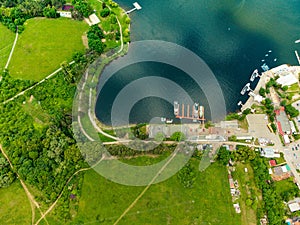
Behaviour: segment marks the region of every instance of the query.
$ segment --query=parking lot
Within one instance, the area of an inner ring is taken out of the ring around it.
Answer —
[[[267,116],[264,114],[250,114],[246,116],[248,124],[249,125],[248,130],[249,135],[250,135],[257,138],[261,137],[266,138],[273,141],[276,146],[282,146],[281,142],[277,134],[271,133],[267,126],[268,122]]]

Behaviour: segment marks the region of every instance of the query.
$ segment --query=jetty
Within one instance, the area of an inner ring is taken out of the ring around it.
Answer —
[[[300,66],[300,60],[297,50],[295,50],[295,54],[297,58],[299,64]]]
[[[204,114],[204,107],[198,105],[200,104],[196,103],[191,107],[188,103],[187,105],[183,104],[179,104],[176,100],[174,103],[174,114],[176,118],[182,119],[186,119],[193,120],[193,122],[201,121],[205,121]]]
[[[136,10],[141,10],[142,8],[139,4],[138,2],[134,2],[133,4],[134,8],[126,12],[126,14],[130,14],[132,12]]]

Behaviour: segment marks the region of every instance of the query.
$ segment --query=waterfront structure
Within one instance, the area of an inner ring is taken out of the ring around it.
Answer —
[[[126,14],[128,14],[136,10],[141,10],[142,8],[139,4],[138,2],[134,2],[133,4],[134,8],[126,12]]]
[[[199,106],[199,103],[194,103],[192,107],[188,104],[187,105],[183,104],[180,104],[176,101],[174,101],[174,114],[176,118],[182,119],[186,119],[193,120],[193,122],[201,121],[203,122],[205,121],[204,112],[204,108],[203,106]],[[189,109],[191,108],[191,110]]]

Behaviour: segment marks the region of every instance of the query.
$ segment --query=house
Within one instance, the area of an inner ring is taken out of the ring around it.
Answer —
[[[84,18],[85,22],[88,23],[89,26],[95,25],[101,22],[97,15],[94,13],[90,15],[89,18]]]
[[[277,83],[282,85],[283,86],[291,86],[293,84],[298,83],[298,79],[293,75],[295,74],[290,73],[289,74],[279,77],[276,81]]]
[[[275,153],[274,149],[272,148],[261,148],[260,150],[260,154],[262,157],[269,158],[280,158],[280,154],[279,153]]]
[[[270,160],[269,163],[270,166],[273,167],[277,165],[276,160]]]
[[[288,206],[291,212],[299,211],[300,209],[300,207],[299,202],[290,202],[292,203],[288,203]]]
[[[74,8],[74,6],[70,5],[63,5],[62,9],[56,12],[59,13],[60,17],[71,18],[72,18],[72,14],[71,12]]]

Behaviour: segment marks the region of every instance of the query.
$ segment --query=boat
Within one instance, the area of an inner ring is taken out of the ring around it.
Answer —
[[[271,50],[267,51],[270,53],[273,51]]]
[[[260,61],[265,62],[265,60],[263,59]]]
[[[242,101],[240,101],[236,104],[239,106],[242,105]]]
[[[173,123],[173,119],[166,119],[166,123],[169,124]]]
[[[300,43],[300,39],[299,39],[294,42],[296,43]]]
[[[193,116],[194,118],[198,118],[199,116],[199,103],[194,103],[193,108]]]
[[[243,88],[240,93],[243,95],[247,92],[245,91],[248,91],[250,88],[250,83],[247,83]]]
[[[270,55],[266,54],[264,55],[267,57]]]
[[[254,80],[258,75],[258,71],[259,70],[255,69],[252,74],[250,78],[250,81],[253,82]]]
[[[166,122],[166,118],[162,117],[161,118],[161,122]]]
[[[265,63],[260,67],[265,71],[268,71],[269,69],[268,65]]]
[[[174,114],[176,117],[179,113],[179,103],[176,101],[174,101]]]
[[[275,58],[274,60],[276,63],[277,59],[277,58]]]
[[[199,118],[203,118],[204,116],[204,108],[205,107],[201,106],[199,108]]]

